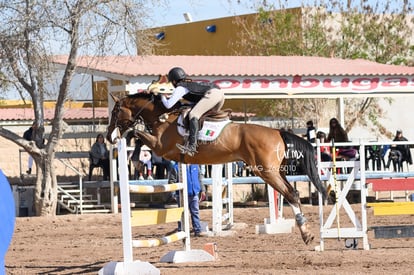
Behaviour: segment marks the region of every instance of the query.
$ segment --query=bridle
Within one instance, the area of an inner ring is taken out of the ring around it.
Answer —
[[[129,116],[131,117],[128,119],[124,119],[127,121],[127,125],[121,124],[123,123],[119,123],[119,114],[121,111],[121,100],[117,101],[115,104],[112,115],[115,121],[114,122],[114,128],[119,128],[120,132],[124,133],[128,132],[128,129],[134,129],[139,123],[140,125],[144,124],[146,128],[148,127],[141,115],[143,111],[149,104],[154,102],[154,96],[152,95],[150,100],[145,103],[138,111],[134,116],[134,117]]]

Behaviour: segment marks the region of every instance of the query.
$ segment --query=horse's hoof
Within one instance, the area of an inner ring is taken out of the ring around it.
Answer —
[[[303,240],[306,245],[310,244],[313,240],[314,238],[313,234],[310,233],[305,236],[304,235],[302,236]]]
[[[299,227],[301,232],[302,238],[305,244],[309,244],[313,241],[314,237],[314,235],[310,232],[309,227],[307,223],[306,223]]]

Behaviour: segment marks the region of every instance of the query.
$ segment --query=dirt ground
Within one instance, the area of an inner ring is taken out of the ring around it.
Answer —
[[[239,225],[232,236],[191,238],[191,248],[202,249],[205,243],[213,242],[217,243],[219,260],[210,262],[188,263],[160,263],[160,258],[170,251],[182,249],[182,243],[178,242],[154,248],[134,248],[134,259],[149,262],[160,270],[162,274],[306,274],[412,274],[414,258],[414,239],[405,238],[397,239],[375,239],[371,230],[369,234],[370,250],[362,250],[362,239],[356,250],[344,248],[344,240],[333,239],[325,241],[325,251],[317,253],[314,249],[319,243],[319,222],[317,206],[304,205],[303,210],[311,224],[315,239],[311,245],[305,245],[302,241],[297,227],[291,234],[268,235],[255,233],[255,226],[262,223],[269,214],[267,207],[247,208],[234,208],[234,220],[236,224],[247,224],[243,229]],[[123,261],[122,249],[121,214],[89,214],[87,215],[62,215],[54,217],[29,217],[17,218],[13,240],[5,259],[6,274],[95,274],[109,261]],[[175,228],[175,223],[134,228],[133,233],[135,239],[151,238],[164,235]],[[368,210],[368,225],[414,224],[414,216],[391,216],[378,218],[372,215],[372,210]],[[211,228],[211,209],[203,209],[201,213],[202,220],[208,222]],[[340,220],[345,227],[348,222],[346,215],[342,208]],[[289,207],[285,207],[285,218],[292,218],[292,213]],[[358,214],[359,203],[351,205]],[[332,206],[324,209],[329,212]]]

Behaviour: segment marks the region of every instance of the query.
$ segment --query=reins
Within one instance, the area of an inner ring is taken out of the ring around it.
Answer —
[[[143,110],[147,107],[147,105],[154,102],[154,95],[152,95],[150,100],[142,106],[139,110],[135,115],[133,119],[133,122],[132,127],[135,127],[138,123],[138,119]],[[143,119],[141,119],[144,123],[145,125],[145,122]]]
[[[129,125],[128,124],[128,128],[136,128],[134,127],[138,124],[139,120],[144,121],[144,125],[145,123],[145,122],[142,118],[141,116],[140,116],[143,111],[149,104],[154,102],[154,96],[152,95],[150,100],[148,101],[141,107],[140,108],[134,116],[129,119],[129,121],[133,124]],[[119,113],[121,109],[121,106],[120,101],[116,103],[116,113],[114,126],[117,127],[123,126],[118,124],[119,117]]]
[[[142,110],[143,112],[146,106],[147,108],[147,105],[154,102],[154,95],[151,95],[151,100],[147,101],[148,102],[144,104],[135,115],[134,118],[135,123],[138,119],[138,118],[142,112]],[[135,127],[136,122],[135,124],[133,124]]]

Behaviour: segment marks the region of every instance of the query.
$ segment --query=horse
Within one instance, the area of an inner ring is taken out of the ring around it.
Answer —
[[[298,193],[287,180],[286,175],[287,160],[293,156],[301,163],[302,168],[317,189],[322,195],[324,201],[327,196],[327,191],[320,179],[315,161],[315,150],[309,142],[289,132],[253,124],[241,124],[230,121],[215,140],[207,142],[198,142],[198,152],[192,156],[182,154],[176,146],[177,142],[181,144],[185,141],[177,129],[180,114],[179,109],[179,103],[169,110],[164,107],[160,96],[148,91],[148,93],[139,93],[120,98],[111,94],[115,103],[111,115],[110,123],[107,129],[107,138],[113,145],[119,135],[123,135],[135,127],[135,134],[159,156],[182,163],[201,164],[219,164],[241,160],[252,167],[256,175],[262,178],[264,182],[270,185],[282,195],[292,208],[299,229],[304,243],[309,244],[314,237],[310,230],[310,226],[301,209],[300,198]],[[119,131],[117,137],[113,138],[115,131]]]

